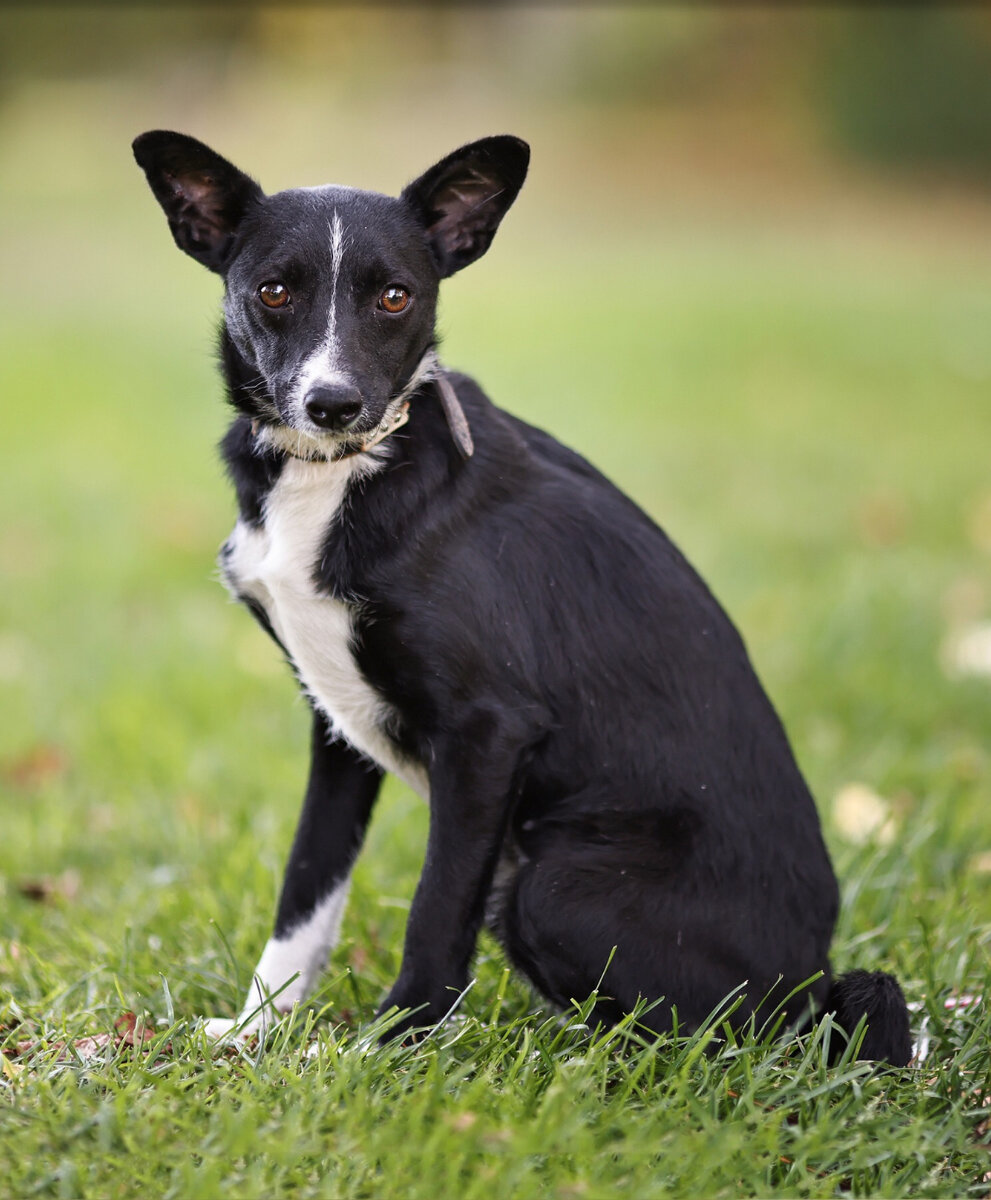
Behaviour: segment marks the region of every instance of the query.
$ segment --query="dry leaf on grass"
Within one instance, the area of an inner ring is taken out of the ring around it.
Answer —
[[[16,1043],[13,1049],[13,1057],[22,1057],[41,1049],[56,1050],[56,1061],[61,1062],[73,1061],[77,1057],[85,1061],[92,1059],[110,1043],[112,1035],[107,1032],[96,1035],[79,1038],[69,1043],[62,1041],[46,1043],[34,1040],[27,1040]]]
[[[73,869],[68,869],[56,877],[48,876],[20,880],[15,885],[19,894],[28,899],[44,903],[51,902],[57,899],[71,901],[76,897],[79,891],[81,879],[79,872]]]
[[[75,1040],[69,1044],[74,1054],[84,1061],[97,1057],[102,1050],[113,1040],[108,1032],[96,1035],[80,1038]],[[73,1056],[66,1054],[64,1058],[69,1059]],[[62,1060],[64,1055],[60,1054],[58,1059]]]
[[[131,1046],[138,1044],[144,1044],[153,1038],[155,1032],[145,1025],[142,1019],[141,1023],[132,1011],[127,1011],[115,1020],[114,1025],[118,1039],[118,1044],[125,1044]]]
[[[123,1045],[132,1047],[144,1045],[154,1037],[154,1031],[132,1012],[126,1011],[114,1021],[114,1033],[105,1032],[76,1039],[69,1043],[58,1041],[46,1044],[33,1040],[19,1042],[13,1048],[14,1057],[21,1057],[40,1049],[55,1050],[57,1062],[70,1062],[77,1058],[88,1061],[96,1057],[107,1047],[112,1045],[115,1049]],[[171,1052],[171,1043],[162,1048],[167,1052]]]
[[[0,776],[8,784],[19,789],[28,790],[37,788],[64,773],[67,768],[67,757],[59,747],[48,744],[40,744],[12,759],[5,761],[0,769]]]

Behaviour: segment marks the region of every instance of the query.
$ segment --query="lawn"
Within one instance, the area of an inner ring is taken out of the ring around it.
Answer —
[[[561,226],[508,222],[488,259],[448,285],[442,318],[447,362],[473,372],[496,399],[586,453],[661,522],[705,575],[742,630],[816,794],[845,895],[834,963],[896,971],[929,1039],[928,1057],[907,1071],[881,1073],[849,1061],[825,1068],[822,1032],[801,1041],[672,1039],[644,1047],[632,1030],[598,1034],[547,1009],[483,937],[463,1021],[414,1048],[376,1048],[367,1031],[376,1003],[394,975],[427,824],[420,801],[390,779],[357,870],[342,939],[312,1005],[264,1045],[223,1053],[205,1043],[196,1016],[233,1015],[268,929],[305,775],[308,715],[276,653],[217,585],[213,559],[234,512],[213,448],[225,421],[210,348],[218,284],[173,250],[138,176],[112,230],[93,206],[74,213],[60,244],[85,244],[58,279],[11,300],[49,214],[21,202],[0,340],[4,435],[0,451],[0,677],[4,694],[0,739],[0,1196],[484,1197],[986,1195],[991,1164],[983,1107],[990,1080],[991,683],[975,650],[991,608],[991,259],[984,225],[937,236],[868,205],[850,238],[809,221],[780,226],[754,215],[727,226],[685,213],[590,233],[575,210]],[[967,993],[978,1003],[948,1010],[944,1002]]]

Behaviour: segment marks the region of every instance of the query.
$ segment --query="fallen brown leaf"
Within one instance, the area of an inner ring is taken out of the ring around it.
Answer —
[[[13,1057],[21,1057],[40,1049],[55,1050],[57,1062],[68,1062],[77,1057],[87,1061],[95,1057],[110,1044],[115,1048],[124,1045],[132,1047],[144,1045],[154,1037],[154,1030],[144,1024],[144,1019],[127,1010],[114,1021],[114,1033],[105,1032],[76,1039],[69,1043],[58,1041],[45,1044],[38,1040],[27,1040],[16,1043],[12,1050]],[[166,1052],[171,1052],[171,1042],[162,1048]]]
[[[114,1025],[118,1035],[118,1044],[125,1044],[133,1047],[139,1038],[139,1044],[144,1044],[153,1038],[154,1034],[153,1030],[144,1025],[143,1020],[139,1026],[137,1017],[133,1012],[127,1011],[115,1020]]]
[[[0,770],[0,775],[6,783],[17,788],[26,790],[35,789],[64,773],[68,765],[66,756],[60,748],[49,744],[40,744],[20,755],[5,762]]]
[[[72,1049],[78,1057],[86,1061],[97,1056],[99,1052],[109,1045],[112,1039],[110,1033],[104,1033],[96,1035],[75,1039],[71,1044]],[[61,1053],[58,1059],[63,1060]],[[72,1058],[69,1054],[65,1058]]]
[[[57,877],[45,876],[33,879],[29,878],[17,882],[16,887],[19,893],[25,898],[44,903],[59,899],[71,901],[78,895],[81,880],[79,872],[71,868],[63,872]]]

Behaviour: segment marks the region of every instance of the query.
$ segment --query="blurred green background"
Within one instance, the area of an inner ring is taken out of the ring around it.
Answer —
[[[965,905],[986,928],[991,919],[988,754],[991,714],[991,15],[986,8],[561,7],[308,8],[231,6],[5,8],[0,15],[0,572],[0,869],[6,942],[36,946],[31,968],[0,953],[0,982],[25,1004],[104,961],[131,981],[133,1006],[151,1002],[162,960],[182,965],[172,991],[183,1012],[234,1007],[239,984],[207,921],[224,930],[243,976],[264,938],[305,775],[306,712],[274,651],[216,584],[213,557],[235,514],[214,450],[226,419],[212,356],[220,283],[177,251],[129,151],[131,137],[155,126],[191,132],[257,176],[267,189],[334,181],[392,192],[459,143],[500,131],[532,142],[531,178],[486,258],[446,285],[441,323],[446,361],[475,375],[496,400],[584,452],[650,511],[696,563],[741,628],[819,799],[838,864],[861,893],[843,920],[862,966],[874,953],[918,979],[919,918]],[[396,965],[404,906],[419,867],[424,811],[393,784],[358,876],[345,945],[378,945],[368,1003]],[[53,878],[74,903],[41,907],[21,890],[31,877]]]

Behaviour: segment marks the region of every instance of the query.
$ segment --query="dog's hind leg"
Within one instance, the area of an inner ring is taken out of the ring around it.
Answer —
[[[347,896],[351,868],[362,843],[370,814],[381,783],[382,772],[342,741],[332,740],[326,719],[316,711],[313,722],[311,768],[302,811],[286,870],[274,930],[259,961],[238,1021],[215,1018],[205,1023],[208,1036],[220,1037],[235,1032],[242,1037],[263,1030],[274,1013],[284,1013],[305,999],[337,940]]]
[[[753,1012],[761,1022],[793,988],[827,966],[825,949],[810,936],[801,947],[779,916],[777,932],[769,936],[770,922],[751,910],[747,900],[732,896],[714,878],[691,880],[689,871],[665,868],[662,854],[656,871],[632,860],[628,845],[590,845],[567,836],[546,843],[522,865],[503,901],[496,928],[512,960],[550,1000],[565,1009],[599,991],[592,1018],[611,1025],[643,1000],[658,1003],[643,1015],[640,1023],[657,1032],[672,1029],[676,1010],[678,1030],[689,1033],[699,1027],[722,1002],[746,994],[732,1021],[742,1025]],[[823,977],[811,990],[822,1001],[830,981]],[[796,1017],[809,1000],[803,996],[788,1007]]]

